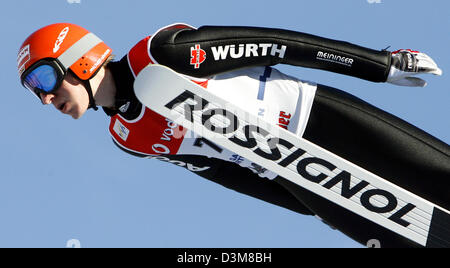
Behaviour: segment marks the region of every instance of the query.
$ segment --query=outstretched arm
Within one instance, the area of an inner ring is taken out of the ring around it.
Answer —
[[[390,51],[377,51],[359,46],[346,42],[328,39],[312,35],[288,30],[252,27],[220,26],[205,26],[198,29],[194,29],[187,27],[170,27],[157,33],[153,38],[150,49],[153,56],[159,63],[170,67],[178,72],[195,77],[206,77],[236,69],[254,66],[269,66],[279,64],[286,64],[330,71],[356,77],[375,82],[397,81],[399,73],[393,72],[391,66],[394,62],[394,57]]]
[[[280,64],[285,64],[320,69],[357,77],[376,82],[385,82],[389,73],[389,69],[391,62],[391,53],[387,51],[377,51],[358,46],[345,42],[332,40],[298,32],[279,29],[248,27],[227,27],[205,26],[198,29],[184,28],[169,28],[159,32],[153,39],[151,46],[151,53],[159,63],[166,65],[181,73],[196,77],[204,77],[240,68],[255,66],[264,66]]]

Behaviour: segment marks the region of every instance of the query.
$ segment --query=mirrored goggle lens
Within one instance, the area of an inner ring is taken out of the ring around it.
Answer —
[[[46,92],[48,93],[54,89],[58,81],[58,77],[57,73],[53,67],[49,65],[41,65],[29,73],[24,79],[24,85],[32,91],[36,92],[36,90]]]

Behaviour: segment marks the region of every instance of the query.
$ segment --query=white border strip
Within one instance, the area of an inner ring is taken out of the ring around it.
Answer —
[[[85,54],[103,41],[93,33],[89,33],[84,36],[57,58],[67,70],[68,69]]]

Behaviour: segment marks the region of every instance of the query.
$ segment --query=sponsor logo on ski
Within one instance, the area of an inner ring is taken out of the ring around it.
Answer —
[[[326,61],[343,65],[350,67],[353,65],[354,61],[354,59],[338,55],[331,53],[327,53],[322,51],[318,51],[317,56],[316,58],[319,60]]]
[[[284,58],[287,50],[287,46],[283,45],[274,44],[266,43],[260,44],[249,44],[227,45],[223,46],[211,47],[213,55],[215,61],[224,60],[229,58],[238,59],[244,57],[248,58],[251,57],[255,57],[266,56],[270,54],[272,56],[277,56],[282,59]]]
[[[53,49],[53,53],[57,53],[59,51],[60,47],[64,41],[69,31],[69,27],[65,27],[60,33],[58,36]]]
[[[408,220],[412,210],[416,208],[414,204],[403,202],[390,191],[375,186],[364,180],[360,180],[350,172],[346,170],[340,170],[332,163],[322,158],[312,157],[310,153],[300,148],[296,148],[291,142],[275,136],[263,127],[239,121],[237,116],[231,111],[223,108],[211,108],[208,101],[186,89],[185,91],[164,106],[172,111],[179,106],[184,107],[184,118],[193,123],[199,123],[205,128],[227,139],[237,145],[251,151],[262,158],[272,161],[282,167],[291,169],[290,165],[296,166],[292,170],[306,180],[319,185],[326,190],[332,190],[343,198],[350,199],[363,207],[369,212],[381,214],[387,214],[388,219],[406,228],[411,224]],[[281,147],[290,152],[285,158],[281,152]],[[228,122],[228,125],[223,124],[219,122]]]
[[[19,74],[21,75],[25,69],[25,64],[29,61],[31,57],[30,50],[30,45],[28,44],[20,51],[17,57],[17,63]]]
[[[240,164],[246,159],[244,158],[243,157],[236,154],[233,154],[229,159],[229,161],[239,164]]]
[[[206,53],[201,47],[199,44],[196,44],[195,47],[191,47],[191,59],[190,64],[195,66],[194,67],[195,69],[199,69],[201,64],[206,60]]]

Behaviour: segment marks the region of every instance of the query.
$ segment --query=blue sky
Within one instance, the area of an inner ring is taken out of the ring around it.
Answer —
[[[444,72],[443,77],[425,76],[429,83],[427,88],[405,88],[387,84],[377,84],[326,72],[288,66],[277,66],[281,70],[294,76],[343,89],[421,128],[450,144],[450,79],[448,75],[450,68],[450,1],[386,0],[377,1],[365,0],[337,1],[333,0],[261,1],[153,1],[133,0],[127,1],[85,0],[76,1],[58,0],[17,0],[2,2],[0,21],[3,60],[0,66],[0,74],[3,85],[3,101],[0,110],[3,115],[0,136],[0,216],[0,247],[65,247],[70,238],[79,240],[82,247],[362,247],[313,217],[303,216],[226,189],[170,164],[128,156],[112,144],[108,131],[109,120],[103,113],[90,111],[80,120],[76,121],[55,111],[52,107],[43,107],[19,83],[16,71],[16,58],[19,47],[28,34],[45,25],[64,21],[79,24],[93,31],[112,47],[119,59],[139,40],[166,25],[176,22],[184,22],[194,26],[209,25],[242,25],[284,28],[346,41],[376,49],[382,49],[389,46],[393,49],[410,48],[425,52],[435,59]]]

